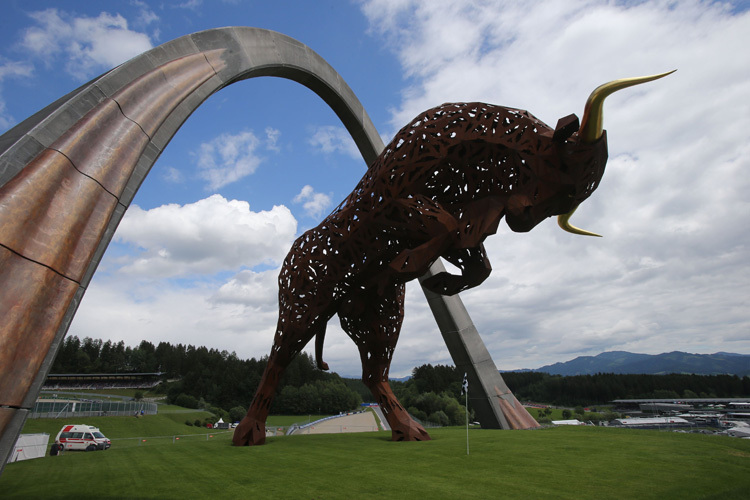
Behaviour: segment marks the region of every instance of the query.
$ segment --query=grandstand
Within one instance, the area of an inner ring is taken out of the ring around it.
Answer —
[[[159,384],[165,374],[161,372],[153,373],[126,373],[104,374],[49,374],[42,389],[47,390],[104,389],[150,389]]]
[[[106,399],[101,395],[89,394],[89,396],[97,399],[74,399],[70,393],[66,394],[58,394],[65,397],[39,398],[29,413],[27,418],[56,418],[60,419],[82,418],[96,416],[127,416],[154,415],[158,413],[157,403],[146,401],[137,401],[131,398],[124,397],[116,400]]]

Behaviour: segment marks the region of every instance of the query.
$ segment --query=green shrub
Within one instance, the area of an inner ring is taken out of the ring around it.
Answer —
[[[450,420],[446,414],[446,413],[441,410],[439,410],[429,415],[428,420],[433,423],[442,426],[446,426],[450,425]]]
[[[193,396],[182,393],[175,398],[174,404],[187,408],[196,409],[200,408],[199,401]]]
[[[236,422],[242,420],[246,413],[246,408],[241,406],[237,406],[229,409],[229,415],[231,422]]]

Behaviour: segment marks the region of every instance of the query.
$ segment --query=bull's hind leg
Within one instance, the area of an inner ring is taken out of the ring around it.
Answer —
[[[291,327],[280,321],[272,350],[258,388],[246,415],[235,430],[232,443],[236,446],[261,445],[266,441],[265,425],[275,394],[284,371],[292,360],[317,333],[324,334],[327,319],[320,318],[308,327],[301,326],[297,328]],[[282,326],[287,330],[282,333]]]
[[[265,424],[275,393],[284,370],[291,360],[285,355],[279,356],[276,351],[272,351],[258,388],[246,415],[235,429],[232,442],[236,446],[263,445],[266,437]]]
[[[363,368],[363,381],[370,390],[381,408],[392,430],[392,441],[418,441],[431,440],[429,436],[422,426],[413,420],[394,395],[388,381],[389,368],[400,331],[403,317],[404,285],[398,285],[379,295],[374,291],[364,291],[350,298],[343,303],[338,313],[342,327],[358,346]]]

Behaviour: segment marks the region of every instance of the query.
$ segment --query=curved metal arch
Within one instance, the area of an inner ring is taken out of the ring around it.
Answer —
[[[133,197],[160,154],[189,115],[213,93],[237,81],[260,76],[277,76],[298,82],[314,91],[334,110],[352,136],[366,163],[370,164],[385,146],[363,107],[341,76],[311,48],[283,34],[257,28],[227,27],[187,35],[150,50],[80,87],[0,136],[0,318],[0,451],[1,468],[39,392],[60,344],[102,256]],[[476,383],[483,383],[487,399],[503,399],[508,391],[502,379],[489,382],[479,371],[497,371],[458,297],[427,296],[456,364],[468,370]],[[509,426],[495,401],[494,427]],[[470,346],[462,336],[471,335]]]

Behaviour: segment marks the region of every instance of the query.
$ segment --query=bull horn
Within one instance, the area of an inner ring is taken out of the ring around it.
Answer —
[[[579,206],[575,206],[570,212],[558,216],[558,225],[564,230],[571,233],[580,235],[589,236],[601,237],[601,235],[596,233],[590,232],[574,226],[569,223],[569,220],[578,207]]]
[[[662,78],[676,71],[672,70],[661,74],[639,77],[620,79],[606,83],[596,88],[590,95],[586,103],[580,128],[578,134],[581,141],[585,143],[593,143],[603,136],[603,104],[606,97],[619,90],[632,86]],[[569,223],[570,218],[577,208],[577,205],[570,212],[558,216],[558,224],[563,230],[575,234],[601,237],[601,235],[578,228]]]
[[[588,143],[594,142],[602,136],[603,132],[603,104],[606,97],[619,90],[632,86],[662,78],[672,73],[676,70],[649,76],[620,79],[606,83],[596,88],[590,95],[586,103],[580,128],[578,133],[581,141]]]

